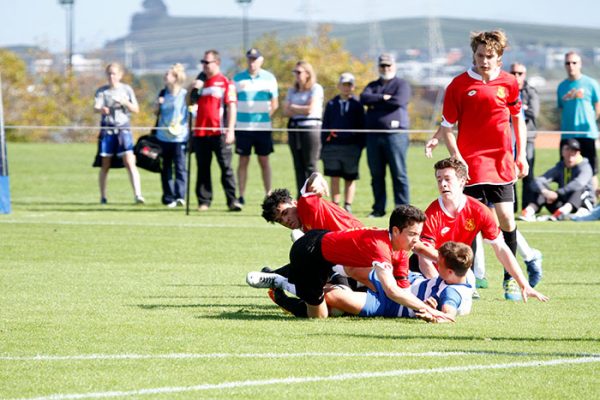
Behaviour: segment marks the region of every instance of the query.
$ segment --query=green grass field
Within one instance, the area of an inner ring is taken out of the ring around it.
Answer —
[[[526,304],[503,301],[500,266],[487,252],[489,289],[481,290],[482,299],[475,302],[472,314],[453,324],[434,325],[412,320],[341,318],[322,320],[297,320],[283,313],[268,298],[265,291],[245,286],[245,273],[265,265],[276,266],[286,262],[290,243],[288,230],[263,222],[258,211],[263,192],[256,163],[253,159],[246,208],[238,214],[228,213],[213,162],[217,197],[210,212],[185,214],[181,208],[173,210],[160,205],[159,175],[141,172],[147,205],[135,207],[124,169],[110,172],[108,206],[99,205],[97,170],[90,167],[95,148],[93,144],[8,144],[13,214],[0,215],[0,398],[78,399],[82,398],[209,399],[399,398],[418,399],[592,399],[600,397],[600,286],[598,254],[599,223],[541,222],[518,225],[531,244],[544,252],[544,279],[538,288],[552,299],[547,305],[533,300]],[[436,197],[431,160],[424,159],[421,147],[412,147],[409,154],[412,203],[423,208]],[[279,145],[272,158],[275,187],[294,187],[289,150]],[[364,158],[354,210],[359,217],[367,216],[371,202],[368,172]],[[538,173],[553,164],[556,151],[538,151]],[[365,220],[369,224],[385,227],[387,219]],[[447,156],[445,151],[437,150],[436,159]]]

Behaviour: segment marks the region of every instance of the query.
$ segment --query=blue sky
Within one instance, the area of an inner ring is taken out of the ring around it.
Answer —
[[[498,0],[491,2],[468,0],[253,0],[249,10],[249,18],[274,18],[303,20],[306,15],[304,10],[308,7],[312,19],[316,21],[359,22],[376,19],[433,15],[445,17],[492,19],[514,22],[524,22],[540,24],[554,24],[578,27],[600,27],[600,0],[577,0],[570,2],[562,0]],[[2,20],[0,27],[0,46],[23,44],[38,45],[58,51],[65,49],[65,12],[58,0],[0,0]],[[75,0],[74,13],[75,17],[74,42],[75,51],[83,51],[101,47],[106,41],[123,36],[128,32],[131,15],[142,10],[143,0]],[[235,0],[164,0],[171,16],[220,16],[241,17],[241,8]]]

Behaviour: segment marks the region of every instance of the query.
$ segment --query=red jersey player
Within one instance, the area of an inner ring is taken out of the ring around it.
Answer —
[[[285,289],[295,294],[305,301],[308,317],[324,318],[328,316],[327,306],[324,300],[323,288],[334,264],[339,264],[370,270],[374,265],[380,267],[375,269],[386,293],[393,301],[419,311],[425,310],[440,319],[449,319],[446,315],[434,309],[420,300],[409,291],[398,286],[392,272],[393,252],[408,253],[418,241],[425,218],[423,212],[412,206],[404,205],[396,208],[390,217],[389,230],[382,229],[366,228],[335,232],[312,230],[295,242],[290,252],[290,271],[289,279],[273,273],[250,272],[247,277],[248,284],[256,288],[275,287]],[[404,272],[406,277],[408,273],[407,267]],[[407,279],[404,288],[409,286]]]
[[[481,232],[484,240],[491,245],[498,260],[515,280],[520,287],[523,300],[526,301],[527,297],[535,297],[541,301],[548,301],[547,297],[538,292],[529,285],[514,256],[506,244],[492,212],[487,206],[470,196],[466,196],[463,192],[467,177],[466,166],[459,160],[452,158],[448,158],[438,161],[434,166],[438,189],[440,195],[438,199],[431,203],[425,212],[427,219],[424,224],[421,239],[425,244],[437,249],[446,242],[450,241],[461,242],[465,244],[471,244],[477,234]],[[431,262],[424,257],[420,257],[420,264],[423,274],[429,278],[437,276],[437,272]]]
[[[526,128],[522,116],[518,84],[515,77],[501,70],[503,52],[507,46],[507,36],[501,31],[475,32],[471,37],[471,46],[473,53],[473,67],[464,73],[454,78],[447,89],[444,101],[442,124],[431,140],[426,143],[426,155],[430,157],[439,140],[443,138],[451,156],[465,162],[468,168],[469,180],[465,188],[465,194],[476,198],[486,204],[494,204],[495,209],[504,238],[512,253],[516,255],[517,243],[517,233],[513,209],[514,205],[514,184],[517,178],[527,175],[528,169],[526,158]],[[519,289],[513,279],[505,272],[505,298],[512,300],[519,300]],[[512,120],[516,142],[516,159],[513,161],[512,134],[509,120]],[[458,136],[454,135],[452,128],[458,123]]]

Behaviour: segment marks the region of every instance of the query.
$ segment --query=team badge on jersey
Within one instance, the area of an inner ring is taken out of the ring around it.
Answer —
[[[506,89],[503,87],[498,87],[497,93],[497,97],[501,98],[502,99],[506,97]]]
[[[470,218],[466,220],[464,228],[465,228],[465,230],[472,232],[475,228],[475,223],[473,219],[471,218]]]
[[[467,93],[467,95],[472,97],[473,96],[478,92],[474,89],[472,90]]]

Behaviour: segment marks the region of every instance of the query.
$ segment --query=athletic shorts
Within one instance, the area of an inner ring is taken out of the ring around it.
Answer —
[[[129,129],[101,129],[100,138],[100,157],[122,156],[125,153],[130,151],[132,152],[134,147],[132,134]]]
[[[345,145],[327,144],[322,147],[321,156],[324,166],[324,175],[332,177],[340,177],[346,180],[359,180],[359,163],[362,151],[362,146],[351,144]]]
[[[290,257],[289,282],[294,284],[296,288],[296,295],[310,305],[315,306],[321,304],[324,300],[324,295],[323,288],[327,281],[332,271],[333,264],[324,259],[321,250],[321,243],[322,237],[329,231],[323,230],[311,230],[292,244],[290,252]]]
[[[266,156],[274,151],[272,135],[271,131],[236,131],[236,154],[247,156],[251,155],[251,150],[253,146],[256,154],[260,156]]]
[[[586,158],[587,158],[593,170],[593,173],[595,176],[598,172],[598,166],[597,153],[595,143],[595,139],[587,138],[574,138],[579,142],[581,149],[581,155]],[[565,142],[569,139],[563,139],[560,141],[559,152],[559,160],[562,156],[561,150]]]
[[[501,203],[514,203],[515,199],[514,192],[514,184],[509,184],[498,185],[480,184],[465,187],[463,191],[465,195],[471,196],[486,205]]]

